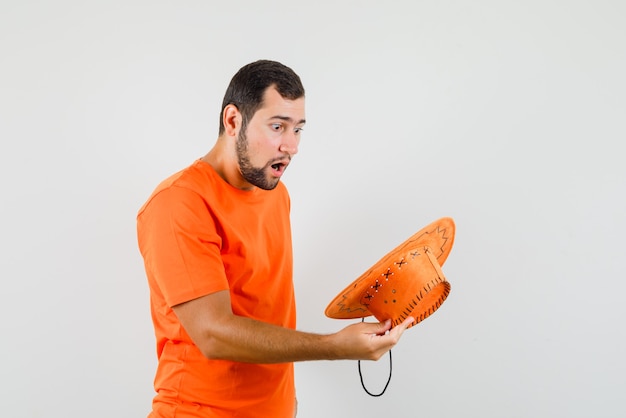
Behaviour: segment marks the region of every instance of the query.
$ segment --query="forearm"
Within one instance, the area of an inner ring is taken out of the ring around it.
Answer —
[[[336,342],[337,338],[335,335],[324,335],[302,332],[274,325],[235,315],[231,315],[223,319],[220,324],[215,324],[203,332],[196,343],[206,357],[214,359],[223,359],[235,361],[257,363],[275,363],[314,360],[330,360],[345,357],[340,347]]]
[[[360,323],[349,325],[338,332],[326,335],[302,332],[235,315],[230,306],[230,297],[228,291],[220,291],[176,306],[172,308],[190,337],[207,358],[258,363],[278,363],[298,361],[348,359],[375,360],[379,358],[397,343],[400,336],[413,319],[409,318],[406,323],[391,330],[391,321],[382,324]]]

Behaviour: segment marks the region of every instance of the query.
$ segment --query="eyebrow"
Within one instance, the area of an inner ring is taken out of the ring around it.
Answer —
[[[287,116],[276,115],[269,118],[272,119],[277,119],[282,120],[288,122],[294,122],[294,118],[293,120],[292,118]],[[301,119],[301,120],[296,123],[299,124],[305,124],[306,122],[306,120],[305,119]]]

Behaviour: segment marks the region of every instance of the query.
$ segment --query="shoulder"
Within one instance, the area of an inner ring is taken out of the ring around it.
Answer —
[[[213,193],[217,195],[216,185],[220,183],[215,180],[216,175],[210,170],[198,161],[182,170],[171,175],[159,183],[146,201],[139,210],[138,217],[150,207],[157,205],[176,203],[181,204],[189,200],[204,200]]]

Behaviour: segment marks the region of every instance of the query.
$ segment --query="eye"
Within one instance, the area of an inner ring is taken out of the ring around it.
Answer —
[[[297,128],[295,128],[294,131],[296,134],[300,134],[303,130],[303,128],[301,127]]]
[[[280,131],[282,129],[282,125],[278,123],[275,123],[271,125],[271,129],[275,131]]]

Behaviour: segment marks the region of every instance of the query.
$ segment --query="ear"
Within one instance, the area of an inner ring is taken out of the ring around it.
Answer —
[[[225,129],[225,133],[229,136],[236,137],[241,126],[242,120],[241,114],[236,106],[232,104],[228,104],[224,109],[223,114],[223,122]]]

